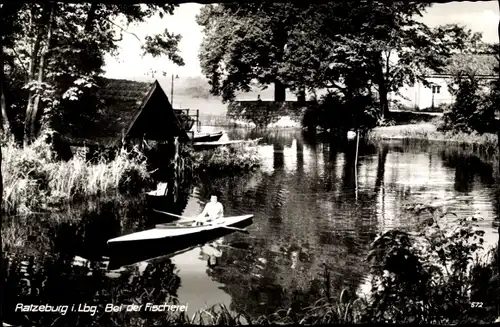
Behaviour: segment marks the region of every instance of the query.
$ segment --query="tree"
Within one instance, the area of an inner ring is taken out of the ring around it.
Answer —
[[[463,28],[453,25],[432,29],[417,20],[430,4],[415,3],[371,1],[367,2],[348,1],[343,3],[307,4],[247,4],[236,7],[232,5],[209,5],[203,8],[198,18],[198,24],[204,27],[205,37],[199,54],[203,72],[210,79],[213,95],[221,95],[225,101],[233,99],[235,91],[249,91],[249,85],[253,79],[263,86],[272,83],[285,86],[297,92],[319,88],[334,88],[340,90],[348,100],[356,96],[370,94],[374,85],[378,92],[382,116],[388,113],[388,92],[396,92],[404,85],[411,85],[419,79],[425,82],[423,78],[428,68],[439,71],[454,48],[463,48],[468,34]],[[275,100],[285,100],[275,92]]]
[[[125,29],[117,21],[122,18],[126,24],[141,22],[156,14],[163,15],[172,13],[176,5],[168,4],[157,5],[151,4],[146,5],[126,4],[50,3],[42,4],[26,3],[15,8],[10,4],[4,6],[11,10],[13,18],[5,23],[7,33],[4,37],[8,40],[6,49],[8,70],[7,78],[12,92],[24,101],[9,104],[18,107],[25,101],[26,114],[24,116],[24,145],[29,144],[35,136],[41,118],[47,110],[56,110],[62,97],[75,99],[82,89],[93,86],[93,79],[102,72],[105,53],[115,54]],[[143,48],[144,53],[156,56],[164,54],[176,64],[183,65],[183,60],[179,57],[177,48],[180,37],[166,32],[162,34],[145,37]],[[22,25],[17,22],[28,22]],[[40,111],[41,106],[45,112]]]
[[[349,89],[361,87],[370,91],[373,85],[378,93],[381,114],[385,117],[389,112],[387,96],[389,92],[397,92],[403,85],[412,85],[418,80],[426,84],[425,76],[430,69],[436,72],[440,72],[454,49],[463,49],[471,37],[471,33],[456,25],[449,25],[431,29],[417,20],[429,5],[424,3],[388,2],[374,1],[359,3],[347,1],[343,12],[324,12],[322,26],[340,26],[341,30],[325,29],[326,33],[322,37],[324,46],[328,47],[327,56],[323,61],[331,64],[323,73],[319,80],[338,80],[333,84],[338,88]]]
[[[309,6],[289,3],[271,3],[259,2],[257,3],[208,5],[202,8],[200,13],[197,17],[197,23],[203,27],[205,36],[202,42],[199,57],[203,73],[209,80],[212,94],[222,96],[224,102],[234,99],[236,91],[250,91],[251,82],[256,81],[264,87],[273,83],[275,87],[275,101],[285,101],[285,93],[287,76],[286,63],[289,59],[287,47],[294,43],[306,23],[303,11]]]
[[[498,69],[498,47],[495,51],[495,45],[480,45],[481,52],[473,51],[468,51],[469,53],[463,53],[455,54],[448,67],[448,71],[452,76],[449,86],[450,93],[454,95],[455,99],[449,110],[444,115],[444,124],[440,127],[444,130],[455,130],[465,132],[470,132],[475,131],[480,133],[493,132],[496,128],[495,112],[498,110],[498,79],[491,81],[486,80],[479,75]]]

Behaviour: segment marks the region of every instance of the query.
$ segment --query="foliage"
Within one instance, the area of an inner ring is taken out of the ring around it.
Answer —
[[[3,158],[2,165],[3,180],[5,193],[2,199],[2,210],[7,213],[27,214],[36,210],[61,201],[68,201],[76,197],[89,196],[120,190],[130,190],[131,183],[144,182],[149,178],[145,158],[133,152],[121,151],[115,159],[109,162],[102,160],[96,164],[92,164],[77,156],[68,161],[59,161],[56,155],[47,139],[53,137],[54,132],[46,131],[29,146],[21,149],[11,138],[3,142],[2,147]]]
[[[355,129],[366,130],[377,125],[379,114],[377,109],[375,108],[373,100],[367,95],[360,95],[349,99],[339,93],[331,92],[321,98],[319,102],[316,106],[312,105],[304,115],[302,123],[304,127],[317,126],[325,130],[330,129],[331,132],[337,132],[344,136],[347,131]]]
[[[498,108],[488,100],[489,95],[481,89],[481,85],[478,79],[472,75],[462,77],[458,75],[455,80],[456,89],[450,88],[451,93],[455,96],[454,102],[450,109],[445,112],[443,116],[443,123],[440,127],[440,130],[447,131],[452,131],[469,133],[474,132],[482,133],[491,132],[496,129],[495,122],[495,111]]]
[[[105,54],[115,55],[126,28],[120,25],[142,22],[156,14],[161,16],[172,14],[176,5],[170,4],[120,4],[62,3],[46,4],[30,3],[14,4],[4,4],[3,8],[7,18],[2,26],[5,38],[5,83],[7,106],[7,116],[15,123],[13,130],[20,139],[24,124],[25,139],[25,143],[36,134],[35,129],[40,128],[40,118],[46,118],[46,124],[50,125],[51,115],[56,115],[62,98],[66,96],[75,100],[88,83],[76,83],[82,80],[90,81],[103,72]],[[164,30],[164,34],[147,36],[143,45],[144,54],[150,54],[154,56],[165,55],[175,63],[182,65],[182,59],[178,54],[178,44],[181,38]]]
[[[176,294],[180,284],[179,278],[175,273],[175,266],[168,260],[148,265],[142,273],[131,269],[125,269],[116,277],[107,272],[106,266],[97,261],[76,257],[73,249],[58,247],[61,251],[53,255],[40,254],[34,257],[23,251],[13,251],[6,254],[6,260],[2,260],[2,268],[6,274],[5,300],[3,304],[3,320],[15,325],[46,326],[87,326],[91,325],[112,326],[144,326],[149,321],[154,319],[156,323],[168,324],[179,318],[179,313],[151,312],[129,312],[122,310],[115,312],[105,312],[105,304],[128,305],[164,304],[179,304]],[[58,312],[50,312],[26,314],[15,310],[17,303],[33,304],[67,305],[67,311],[62,314]],[[53,241],[55,247],[65,237],[71,237],[71,231],[77,237],[77,231],[68,224],[63,224],[54,230]],[[77,307],[88,306],[88,312],[78,312]],[[91,306],[97,308],[94,313],[89,310]],[[73,304],[75,311],[71,310]]]
[[[492,133],[497,130],[495,119],[495,113],[499,107],[498,97],[500,89],[498,79],[495,79],[490,82],[486,82],[479,76],[492,70],[490,59],[492,59],[494,65],[493,69],[498,74],[500,59],[498,53],[498,44],[495,45],[483,45],[482,47],[486,54],[477,55],[459,54],[455,55],[452,64],[449,65],[449,69],[452,76],[451,82],[449,85],[449,91],[454,97],[454,103],[445,111],[440,130],[470,133],[472,132],[485,133]]]
[[[397,126],[383,127],[372,130],[367,134],[367,138],[368,142],[375,142],[383,140],[398,139],[410,142],[444,142],[457,145],[477,151],[481,151],[487,153],[494,153],[498,151],[498,139],[496,135],[488,133],[483,134],[445,131],[441,131],[433,129],[429,129],[428,125],[418,124],[417,125],[405,126]]]
[[[429,68],[439,72],[454,49],[463,49],[475,35],[454,24],[431,29],[417,20],[430,4],[374,1],[366,2],[349,1],[340,3],[310,4],[252,3],[236,6],[232,4],[208,5],[202,9],[198,22],[204,29],[205,34],[200,53],[200,58],[203,72],[210,81],[213,95],[221,95],[224,101],[233,100],[236,91],[248,92],[254,80],[264,88],[269,84],[277,83],[298,93],[305,89],[326,89],[339,91],[349,100],[370,94],[375,84],[378,89],[382,116],[388,109],[387,92],[397,92],[402,85],[413,84],[418,80],[427,83],[423,77]]]
[[[233,102],[228,105],[227,114],[228,118],[245,122],[252,123],[259,128],[266,128],[269,124],[273,124],[279,121],[279,119],[285,116],[290,116],[298,120],[304,110],[304,107],[309,106],[309,104],[302,104],[295,102],[256,101],[242,101],[240,102]]]
[[[424,221],[426,225],[421,232],[413,233],[391,230],[384,233],[375,239],[368,257],[373,275],[370,302],[364,319],[377,322],[409,323],[453,324],[458,322],[475,321],[479,318],[492,322],[491,308],[473,309],[470,302],[482,300],[470,296],[479,290],[473,288],[478,285],[477,275],[472,274],[478,270],[477,261],[483,247],[484,231],[480,230],[475,222],[479,218],[473,217],[457,219],[451,223],[445,222],[448,213],[433,205],[420,205],[418,206],[408,206],[408,210],[419,212],[427,210],[433,215]],[[490,306],[494,303],[483,303]]]
[[[207,150],[192,152],[193,167],[195,171],[221,171],[225,170],[232,171],[244,171],[253,169],[261,164],[261,158],[257,147],[248,145],[243,145],[241,146],[225,146],[219,147],[213,150]]]
[[[203,72],[209,80],[212,94],[222,96],[223,101],[229,101],[233,99],[236,91],[250,92],[253,80],[257,80],[260,85],[264,86],[275,83],[275,87],[281,88],[286,78],[284,63],[288,61],[289,51],[286,47],[297,37],[305,24],[304,6],[285,3],[260,2],[258,3],[208,5],[203,7],[197,19],[198,24],[203,27],[205,35],[201,45],[200,62]],[[283,102],[284,98],[274,100]]]

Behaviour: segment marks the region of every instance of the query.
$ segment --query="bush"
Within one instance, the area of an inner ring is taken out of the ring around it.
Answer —
[[[225,146],[219,147],[213,150],[208,150],[192,152],[193,169],[196,171],[211,171],[234,170],[239,171],[244,170],[245,172],[261,165],[261,158],[257,147],[248,145],[244,145],[242,146],[237,146],[231,147]]]
[[[481,85],[476,77],[470,76],[461,77],[456,78],[457,89],[451,89],[451,93],[455,96],[455,101],[451,107],[444,112],[443,119],[443,124],[439,126],[440,130],[445,131],[463,132],[467,133],[476,132],[481,133],[494,132],[496,127],[495,112],[497,109],[490,99],[489,95],[481,90]]]
[[[376,126],[379,118],[379,109],[375,107],[374,103],[370,96],[358,96],[348,101],[341,95],[334,93],[329,93],[321,98],[320,102],[315,106],[311,106],[304,116],[302,123],[304,127],[319,127],[325,130],[329,129],[344,135],[349,130],[360,128],[361,129],[368,129]]]
[[[484,231],[478,229],[474,217],[462,218],[447,226],[442,222],[447,213],[442,213],[439,218],[433,217],[425,221],[427,226],[420,233],[412,233],[395,230],[388,231],[375,239],[369,257],[372,267],[372,292],[369,306],[364,319],[368,321],[398,323],[416,323],[449,324],[482,320],[490,322],[494,320],[494,310],[495,303],[478,300],[476,296],[495,285],[478,282],[479,273],[491,276],[493,272],[484,270],[485,262],[477,262],[484,242],[483,237]],[[439,211],[433,206],[418,205],[407,209],[421,212],[427,209],[434,214]],[[475,309],[471,307],[471,301],[482,301],[487,308]],[[487,267],[493,267],[491,263],[487,263]]]

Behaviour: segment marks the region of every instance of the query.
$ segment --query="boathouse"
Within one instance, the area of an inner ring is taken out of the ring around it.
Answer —
[[[156,80],[150,83],[126,80],[100,78],[97,82],[97,86],[81,96],[77,101],[64,101],[64,116],[61,120],[61,137],[64,143],[70,146],[72,154],[85,152],[86,157],[100,151],[119,148],[125,145],[137,145],[141,148],[149,141],[161,143],[171,143],[176,136],[179,142],[185,142],[189,140],[188,131],[194,123],[173,109],[167,95]]]

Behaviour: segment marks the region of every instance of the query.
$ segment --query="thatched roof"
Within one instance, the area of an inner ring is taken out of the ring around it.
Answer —
[[[115,146],[130,132],[140,117],[145,115],[144,108],[148,110],[147,114],[151,119],[151,115],[158,114],[158,118],[152,117],[163,122],[165,127],[171,127],[168,132],[185,139],[187,135],[175,115],[167,96],[157,81],[149,82],[141,82],[126,80],[99,78],[98,87],[88,96],[76,103],[69,103],[73,107],[65,110],[79,111],[71,113],[64,120],[64,137],[70,144],[80,144],[110,146]],[[154,103],[149,102],[154,94]]]

